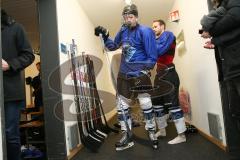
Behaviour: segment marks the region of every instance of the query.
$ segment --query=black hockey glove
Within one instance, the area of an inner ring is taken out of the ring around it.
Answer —
[[[102,34],[102,36],[105,42],[108,38],[109,36],[109,31],[105,28],[101,26],[99,26],[95,28],[95,35],[98,36],[101,34]]]
[[[27,85],[31,85],[32,81],[32,77],[27,77],[26,79],[25,77],[26,83]]]

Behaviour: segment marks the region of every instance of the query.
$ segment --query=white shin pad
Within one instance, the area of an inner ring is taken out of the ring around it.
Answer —
[[[174,121],[176,129],[178,134],[184,133],[186,130],[186,126],[185,121],[183,116],[182,118],[175,120]]]

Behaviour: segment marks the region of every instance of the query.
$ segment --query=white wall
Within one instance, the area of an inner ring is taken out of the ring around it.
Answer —
[[[200,20],[203,15],[208,13],[207,0],[203,1],[198,1],[198,4],[194,1],[188,1],[186,6],[186,0],[176,0],[172,10],[179,10],[180,14],[180,22],[167,22],[167,29],[174,32],[176,36],[177,36],[183,28],[185,38],[186,52],[184,53],[176,53],[175,59],[175,63],[181,80],[181,84],[185,89],[189,91],[191,100],[192,110],[192,123],[197,127],[209,135],[209,128],[207,116],[207,112],[214,113],[220,115],[220,119],[222,128],[223,142],[225,144],[225,138],[221,103],[220,94],[218,82],[217,77],[217,72],[215,60],[214,55],[214,51],[205,49],[203,47],[205,40],[202,39],[198,33],[198,29],[201,28],[200,24]]]
[[[70,44],[73,38],[78,46],[78,51],[80,52],[85,51],[86,54],[91,54],[101,59],[105,65],[104,65],[97,77],[97,82],[98,90],[102,90],[106,91],[115,95],[114,90],[109,76],[108,67],[107,69],[105,58],[102,51],[99,39],[94,35],[94,27],[93,25],[83,10],[78,0],[58,0],[57,3],[58,26],[59,38],[59,43],[66,43]],[[60,63],[62,64],[68,60],[68,56],[62,53],[58,53],[60,54]],[[73,99],[72,95],[63,94],[63,99]],[[65,121],[65,129],[69,125],[77,122],[73,122]],[[114,111],[107,114],[107,119],[116,112]],[[64,83],[70,83],[67,79]],[[67,150],[69,155],[68,150],[69,146],[67,144]],[[95,66],[96,69],[101,66]],[[113,104],[109,104],[114,108]],[[66,139],[68,139],[68,135],[66,135]],[[109,97],[110,102],[112,97]],[[103,106],[104,108],[109,106]]]

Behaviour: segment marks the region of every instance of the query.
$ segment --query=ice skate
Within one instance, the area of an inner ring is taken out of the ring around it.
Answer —
[[[172,140],[167,143],[169,144],[177,144],[181,143],[186,142],[186,137],[183,133],[182,135],[178,135],[177,137]]]
[[[134,144],[134,142],[132,140],[132,133],[130,132],[128,133],[127,131],[123,131],[122,133],[122,137],[117,143],[116,141],[115,148],[116,146],[116,151],[121,151],[129,148],[133,146]]]
[[[147,131],[149,132],[149,137],[152,143],[152,147],[155,149],[159,148],[158,147],[158,140],[156,136],[155,137],[155,132],[156,131],[152,130]]]

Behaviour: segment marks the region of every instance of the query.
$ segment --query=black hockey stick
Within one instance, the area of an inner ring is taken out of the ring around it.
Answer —
[[[107,121],[105,115],[99,95],[97,91],[96,79],[94,69],[93,61],[88,57],[88,61],[87,62],[89,66],[90,75],[90,84],[93,92],[94,102],[94,103],[96,107],[96,113],[97,123],[99,127],[100,127],[103,132],[108,133],[112,132],[117,133],[120,131],[114,129],[109,126]],[[104,124],[102,121],[102,116],[104,120]]]
[[[100,145],[102,144],[102,141],[91,133],[89,129],[88,119],[87,114],[87,108],[86,108],[84,99],[83,99],[85,95],[84,96],[83,88],[81,86],[81,82],[82,82],[80,77],[77,77],[77,82],[80,87],[79,95],[80,97],[81,102],[80,100],[81,108],[80,106],[79,110],[82,115],[81,114],[82,118],[82,123],[84,124],[83,126],[85,130],[82,130],[86,132],[85,133],[95,144]],[[76,67],[77,64],[77,69],[78,73],[79,73],[80,67],[79,62],[75,62],[76,65],[74,66]],[[75,44],[74,43],[73,41],[74,46],[73,50],[77,53],[77,49]],[[81,74],[77,74],[79,75]]]
[[[104,125],[102,121],[102,116],[103,116],[105,120],[106,120],[105,113],[101,114],[99,107],[99,103],[100,105],[101,103],[99,99],[99,95],[97,95],[97,91],[95,79],[94,77],[95,77],[93,65],[92,66],[91,61],[89,57],[87,57],[87,63],[89,67],[89,72],[90,78],[89,76],[90,80],[88,81],[90,81],[92,96],[93,97],[94,97],[93,101],[94,107],[95,126],[96,126],[103,132],[107,134],[108,134],[112,131],[108,125],[107,126],[107,121],[104,122],[106,123]]]
[[[87,128],[86,126],[87,131],[91,137],[92,137],[99,141],[100,140],[101,142],[105,140],[104,139],[105,137],[97,132],[93,125],[93,121],[91,113],[92,113],[92,107],[90,101],[91,98],[89,94],[90,91],[88,90],[91,89],[87,86],[88,76],[86,70],[87,67],[86,66],[84,52],[82,52],[82,66],[83,72],[80,72],[78,69],[79,73],[78,71],[80,77],[79,80],[80,84],[81,96],[81,100],[83,104],[83,107],[85,111],[84,114],[85,112],[86,123],[85,121]],[[85,86],[84,84],[83,82],[85,82]],[[88,92],[88,93],[85,92],[89,91]],[[80,66],[79,67],[80,69]]]
[[[90,137],[85,135],[84,132],[83,120],[82,116],[79,98],[79,93],[77,80],[76,69],[76,60],[75,53],[76,47],[73,40],[72,44],[70,46],[70,50],[71,54],[68,50],[68,57],[70,55],[69,59],[71,60],[71,66],[70,70],[71,74],[73,80],[72,80],[74,88],[74,100],[77,113],[78,126],[80,137],[81,143],[88,149],[94,152],[98,152],[97,151],[100,146],[100,144],[98,143]]]
[[[105,137],[107,137],[108,132],[105,132],[107,131],[101,129],[97,123],[98,118],[99,118],[97,114],[95,99],[96,99],[95,94],[94,95],[95,89],[94,89],[92,84],[93,82],[92,83],[91,67],[89,61],[90,59],[88,55],[84,57],[86,59],[84,59],[85,61],[88,78],[87,77],[89,95],[90,99],[89,99],[90,101],[89,102],[91,109],[92,124],[96,132],[100,134]]]

